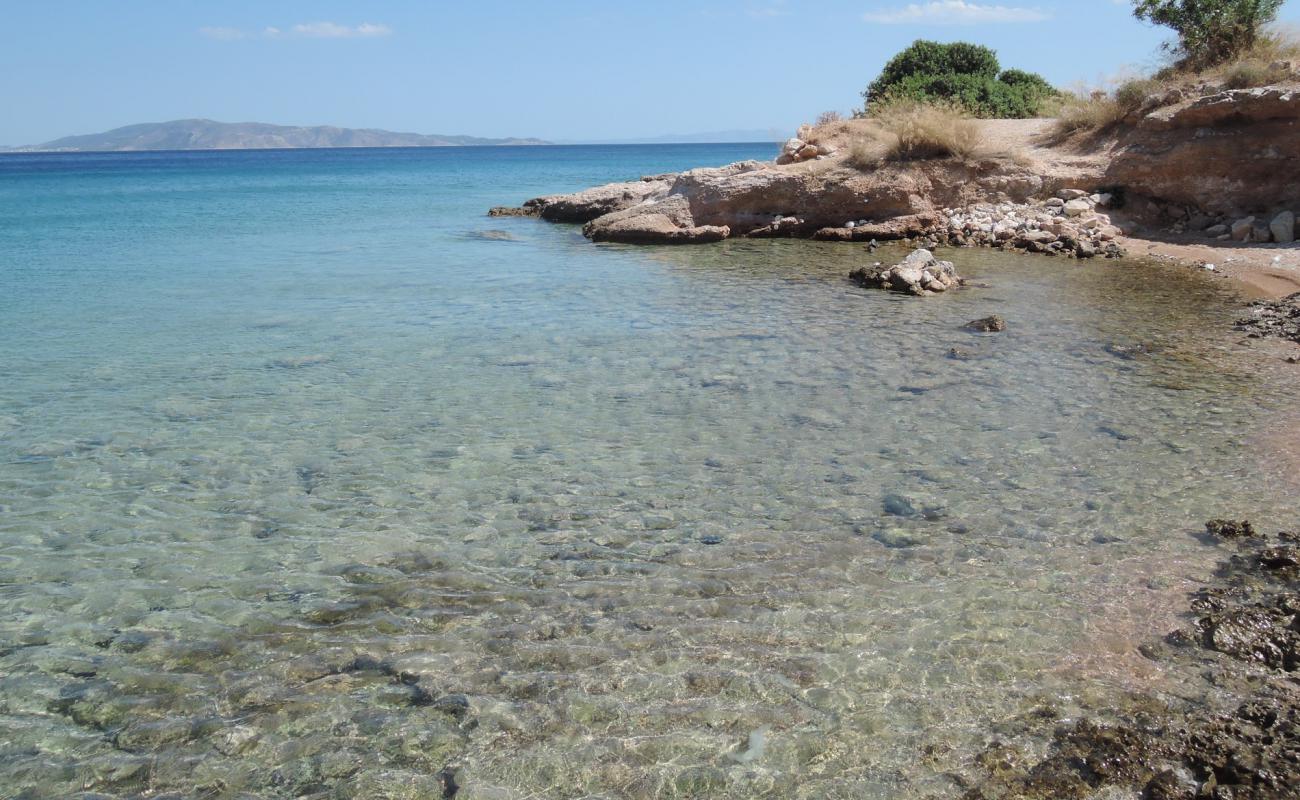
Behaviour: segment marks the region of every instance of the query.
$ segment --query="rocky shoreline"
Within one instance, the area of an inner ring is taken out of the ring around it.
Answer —
[[[1152,95],[1115,130],[1080,141],[1056,141],[1046,120],[994,120],[981,123],[989,147],[974,157],[878,163],[866,168],[852,159],[853,144],[867,135],[869,120],[851,120],[800,129],[771,162],[750,161],[641,178],[569,194],[537,197],[519,207],[492,208],[493,216],[532,216],[554,222],[581,224],[592,241],[643,244],[696,244],[735,238],[797,238],[853,242],[909,240],[920,246],[987,246],[1077,258],[1118,257],[1135,248],[1198,266],[1238,262],[1228,273],[1269,272],[1266,291],[1276,296],[1300,286],[1295,220],[1300,208],[1300,88],[1290,84],[1243,90],[1180,90]]]
[[[1177,664],[1200,673],[1208,684],[1237,699],[1233,706],[1220,709],[1152,696],[1136,697],[1116,722],[1084,719],[1057,727],[1047,756],[1034,762],[1013,746],[995,740],[978,760],[982,775],[965,788],[964,800],[1065,800],[1108,797],[1139,797],[1154,800],[1280,800],[1300,796],[1300,594],[1300,534],[1285,531],[1271,538],[1261,534],[1248,522],[1217,520],[1207,523],[1207,535],[1231,550],[1216,575],[1217,584],[1195,592],[1189,606],[1194,622],[1140,649],[1144,656],[1159,664]]]

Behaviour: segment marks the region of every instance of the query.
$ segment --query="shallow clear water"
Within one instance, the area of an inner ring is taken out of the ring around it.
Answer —
[[[452,773],[461,797],[895,797],[958,792],[951,778],[1004,721],[1050,706],[1060,715],[1106,707],[1132,688],[1190,691],[1132,654],[1137,643],[1164,630],[1217,555],[1192,535],[1210,515],[1280,516],[1289,506],[1283,467],[1264,448],[1264,424],[1293,390],[1226,331],[1234,313],[1220,285],[1174,269],[953,250],[960,272],[986,286],[923,301],[854,289],[843,277],[870,256],[859,246],[772,241],[673,249],[589,245],[573,227],[482,216],[486,207],[644,173],[771,155],[769,146],[665,147],[0,157],[0,796],[368,797],[441,797]],[[961,324],[996,311],[1011,324],[1003,335],[969,334]]]

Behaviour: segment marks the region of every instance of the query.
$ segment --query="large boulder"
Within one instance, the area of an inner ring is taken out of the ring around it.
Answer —
[[[1296,218],[1294,213],[1288,210],[1280,213],[1274,217],[1270,224],[1270,230],[1273,241],[1281,243],[1290,243],[1295,241]]]

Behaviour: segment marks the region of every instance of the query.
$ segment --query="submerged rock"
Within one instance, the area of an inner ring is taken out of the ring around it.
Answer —
[[[1206,530],[1212,535],[1222,538],[1230,539],[1245,538],[1259,538],[1251,522],[1247,521],[1237,521],[1222,519],[1216,519],[1206,522]]]
[[[929,250],[919,248],[897,265],[885,268],[878,264],[853,270],[848,277],[863,288],[878,288],[921,296],[943,292],[963,284],[964,280],[957,275],[952,262],[937,260]]]
[[[882,501],[882,508],[885,514],[892,516],[903,517],[916,517],[919,513],[911,501],[903,495],[891,493],[886,495]]]
[[[978,332],[1001,332],[1006,330],[1007,326],[1005,319],[996,314],[987,317],[971,321],[964,326],[966,329]]]
[[[900,528],[892,528],[877,530],[872,534],[872,538],[886,547],[893,549],[906,549],[925,544],[925,538],[918,533]]]

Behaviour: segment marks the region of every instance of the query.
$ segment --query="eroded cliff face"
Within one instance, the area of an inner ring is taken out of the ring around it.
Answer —
[[[1124,187],[1128,192],[1162,202],[1182,204],[1210,214],[1232,215],[1300,208],[1300,89],[1270,87],[1259,89],[1229,91],[1186,100],[1151,111],[1121,133],[1103,178],[1109,185]]]
[[[1204,227],[1230,227],[1232,215],[1259,214],[1266,222],[1279,212],[1300,211],[1300,88],[1270,87],[1189,97],[1178,94],[1153,100],[1106,140],[1055,146],[1043,142],[1042,125],[1015,136],[998,135],[997,123],[988,123],[998,142],[991,155],[971,160],[934,160],[884,164],[865,170],[853,165],[847,155],[857,120],[839,124],[833,141],[821,141],[817,155],[801,161],[766,162],[750,161],[598,187],[574,194],[535,198],[519,210],[496,209],[492,213],[529,213],[557,222],[584,223],[584,233],[593,240],[635,243],[691,243],[716,241],[734,236],[763,237],[783,236],[851,240],[943,234],[945,211],[992,203],[1024,204],[1046,200],[1064,189],[1086,193],[1114,190],[1133,199],[1130,215],[1149,222],[1204,219]]]

